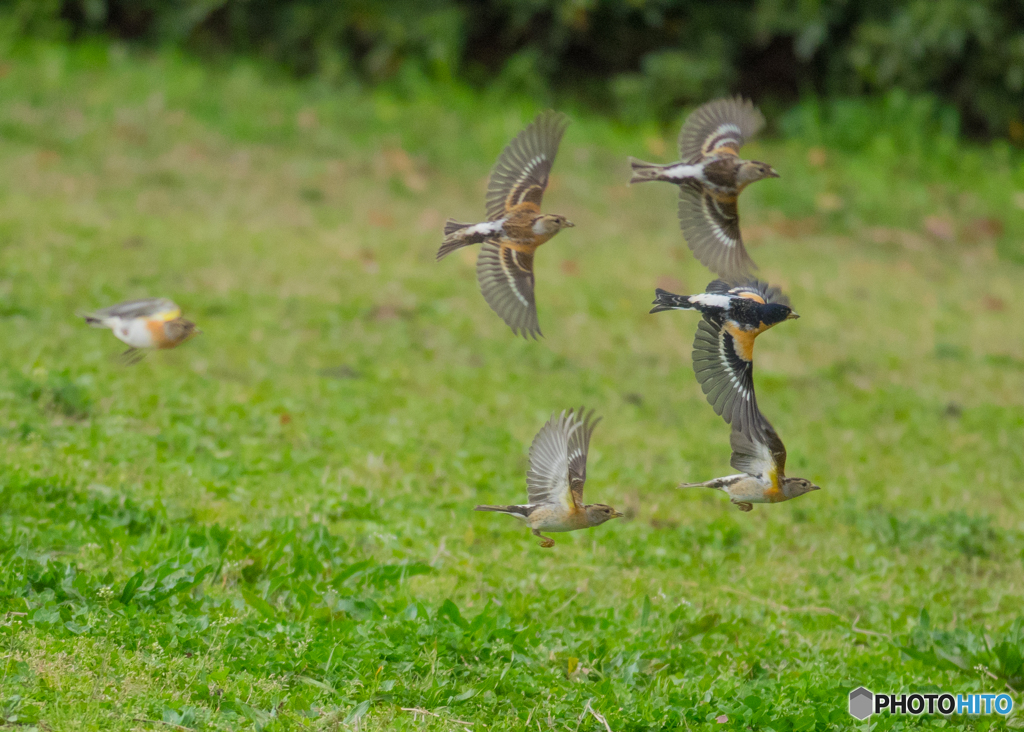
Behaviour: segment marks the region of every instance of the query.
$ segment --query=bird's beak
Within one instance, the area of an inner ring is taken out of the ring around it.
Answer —
[[[799,319],[800,315],[795,312],[791,312],[787,315],[786,319]]]
[[[769,168],[769,177],[774,178],[779,178],[780,174],[773,168]]]
[[[820,486],[813,484],[812,485],[811,490],[820,490],[821,488]]]
[[[626,515],[625,514],[616,510],[615,510],[613,514],[613,518],[618,518],[623,517]]]
[[[565,220],[564,225],[565,228],[571,228],[575,226],[575,224],[569,220]]]

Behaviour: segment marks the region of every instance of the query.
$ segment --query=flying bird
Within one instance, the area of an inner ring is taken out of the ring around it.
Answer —
[[[720,490],[728,494],[731,501],[743,511],[751,511],[754,503],[776,503],[786,501],[812,491],[819,490],[819,486],[803,478],[790,478],[785,476],[786,450],[781,440],[770,423],[758,412],[758,422],[750,435],[733,426],[730,439],[732,450],[730,465],[741,473],[714,479],[706,482],[680,484],[678,488],[705,487]]]
[[[534,535],[542,539],[540,546],[547,548],[554,546],[554,541],[540,532],[565,532],[597,526],[611,519],[624,515],[606,504],[583,504],[583,493],[586,477],[586,464],[591,434],[600,419],[594,419],[592,410],[588,415],[582,408],[552,416],[535,437],[530,449],[530,466],[527,473],[528,503],[523,505],[494,506],[490,505],[477,505],[474,510],[499,512],[511,515],[524,522]]]
[[[736,286],[717,279],[708,285],[705,293],[687,296],[676,295],[658,288],[651,313],[673,310],[698,310],[704,318],[699,322],[693,349],[693,368],[707,400],[725,421],[745,434],[752,435],[760,419],[753,384],[753,347],[757,336],[780,322],[800,317],[791,309],[788,299],[778,289],[758,280]]]
[[[477,262],[477,277],[482,294],[489,305],[517,335],[536,338],[541,335],[534,296],[535,280],[532,264],[536,250],[560,231],[575,225],[563,216],[541,213],[540,206],[558,148],[569,119],[563,114],[548,110],[538,115],[501,153],[490,175],[486,199],[487,221],[483,223],[462,223],[449,219],[444,226],[445,239],[435,257],[438,261],[457,249],[474,244],[483,244]]]
[[[681,162],[666,165],[651,164],[630,157],[633,173],[630,183],[658,180],[677,184],[680,189],[678,216],[684,237],[698,260],[725,280],[747,277],[756,266],[746,252],[740,232],[737,202],[740,193],[749,184],[762,179],[779,177],[774,168],[766,163],[740,159],[739,149],[765,125],[765,119],[753,103],[740,97],[714,100],[703,105],[687,118],[678,137]]]
[[[93,327],[110,329],[117,338],[130,347],[121,356],[126,363],[133,364],[141,360],[148,350],[173,348],[201,332],[194,323],[181,317],[181,309],[171,300],[164,298],[151,298],[125,302],[89,313],[80,313],[87,323]]]

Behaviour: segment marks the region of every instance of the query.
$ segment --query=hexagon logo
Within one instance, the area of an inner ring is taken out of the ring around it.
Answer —
[[[873,693],[864,687],[859,687],[849,693],[849,713],[855,718],[859,720],[864,720],[871,716],[873,712]]]

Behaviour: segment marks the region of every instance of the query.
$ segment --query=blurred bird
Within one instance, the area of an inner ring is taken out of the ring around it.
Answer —
[[[588,414],[582,409],[552,416],[535,437],[530,450],[530,467],[527,474],[528,504],[503,506],[479,505],[474,508],[478,511],[491,511],[509,514],[523,521],[541,541],[541,547],[550,548],[556,543],[550,538],[543,536],[540,531],[565,532],[597,526],[613,518],[623,517],[622,513],[605,504],[583,504],[583,491],[586,478],[586,463],[591,433],[600,419],[593,419],[593,410]]]
[[[540,206],[558,148],[568,122],[566,115],[549,110],[542,113],[507,146],[497,160],[489,180],[486,202],[488,219],[486,223],[469,224],[448,220],[444,226],[445,239],[436,256],[438,261],[453,251],[472,244],[484,243],[477,262],[478,283],[486,301],[517,335],[539,337],[540,333],[534,296],[533,256],[537,248],[563,229],[575,225],[563,216],[542,214]]]
[[[787,454],[783,443],[769,422],[758,412],[758,421],[749,435],[733,426],[731,437],[732,456],[730,464],[742,473],[699,483],[679,484],[679,488],[706,487],[724,491],[742,511],[751,511],[754,503],[775,503],[786,501],[812,491],[819,490],[820,487],[803,478],[787,478],[784,473]]]
[[[117,338],[131,347],[120,356],[126,363],[133,364],[142,359],[148,350],[173,348],[201,332],[194,323],[181,317],[181,309],[171,300],[164,298],[151,298],[125,302],[90,313],[79,313],[91,327],[111,329]]]
[[[678,214],[684,237],[698,260],[721,277],[731,279],[746,277],[756,267],[745,250],[740,232],[737,202],[740,192],[749,184],[765,178],[780,177],[769,164],[739,159],[739,149],[765,125],[764,117],[750,101],[737,97],[714,100],[700,107],[686,119],[679,136],[680,162],[667,165],[650,164],[630,157],[633,173],[630,183],[658,180],[674,183],[680,186]]]
[[[749,435],[762,418],[758,411],[752,378],[754,341],[759,334],[785,320],[799,318],[779,289],[758,281],[733,286],[721,280],[715,280],[708,285],[705,293],[687,296],[676,295],[658,288],[651,314],[668,310],[699,310],[704,318],[699,322],[693,350],[693,367],[698,381],[714,411],[735,428]]]

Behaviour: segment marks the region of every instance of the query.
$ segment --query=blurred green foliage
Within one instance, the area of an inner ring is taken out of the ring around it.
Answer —
[[[970,133],[1024,138],[1024,6],[1016,0],[723,0],[712,4],[669,0],[357,0],[342,3],[305,0],[1,0],[7,35],[79,36],[102,33],[145,44],[177,44],[210,53],[242,53],[266,56],[295,74],[377,81],[407,76],[444,80],[455,78],[543,98],[553,93],[577,97],[630,121],[673,118],[678,107],[731,91],[786,104],[801,95],[843,96],[899,90],[934,96],[958,111]]]

